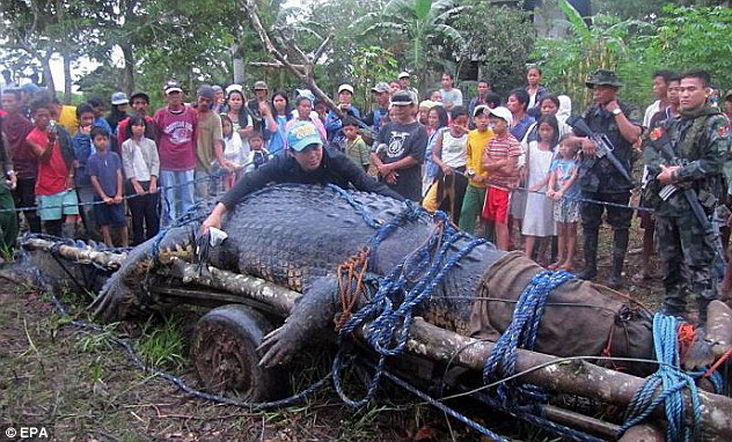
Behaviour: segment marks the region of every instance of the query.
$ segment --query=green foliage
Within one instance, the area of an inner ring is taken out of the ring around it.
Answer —
[[[460,6],[458,2],[451,0],[390,0],[381,11],[368,14],[361,19],[356,21],[356,25],[367,24],[361,35],[368,36],[380,35],[381,39],[388,38],[396,42],[393,48],[394,52],[399,55],[403,52],[416,75],[417,83],[423,87],[424,76],[427,70],[439,66],[445,66],[442,62],[445,46],[458,44],[463,40],[463,36],[456,28],[451,25],[451,20],[467,7]]]
[[[353,81],[356,92],[356,102],[362,106],[362,109],[366,109],[370,103],[371,99],[371,88],[378,82],[389,82],[396,78],[398,74],[398,63],[391,51],[382,48],[378,46],[369,46],[361,49],[353,58]]]
[[[456,19],[454,25],[463,34],[463,42],[455,50],[459,57],[458,74],[472,61],[478,61],[481,66],[481,76],[490,78],[493,90],[506,92],[525,83],[525,71],[528,58],[534,48],[536,33],[526,11],[504,6],[498,7],[488,2],[472,0]]]
[[[179,369],[183,366],[186,356],[186,348],[183,337],[182,330],[182,320],[180,317],[172,316],[165,318],[163,326],[159,327],[148,322],[143,331],[143,335],[137,345],[139,351],[148,364],[154,367],[162,367]]]
[[[729,37],[729,31],[732,27],[732,9],[720,7],[712,8],[688,8],[666,7],[655,21],[623,20],[618,17],[599,14],[593,17],[592,26],[588,27],[573,14],[566,0],[557,0],[568,15],[571,34],[563,39],[545,39],[540,41],[534,54],[543,68],[545,81],[555,92],[566,93],[572,98],[575,109],[580,109],[589,102],[591,95],[583,83],[587,76],[599,68],[615,69],[624,85],[621,93],[622,99],[642,106],[653,100],[650,84],[652,75],[655,70],[663,68],[682,71],[691,68],[709,70],[714,82],[724,87],[732,83],[732,41]]]

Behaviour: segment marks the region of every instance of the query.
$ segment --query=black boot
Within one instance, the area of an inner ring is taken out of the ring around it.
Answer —
[[[613,266],[611,275],[606,282],[608,286],[615,289],[621,289],[624,285],[624,281],[622,275],[623,266],[628,244],[629,236],[629,230],[615,230],[614,233]]]
[[[591,280],[595,278],[597,274],[597,268],[596,264],[598,241],[598,229],[584,229],[584,257],[585,261],[583,270],[576,275],[578,278],[586,280]]]

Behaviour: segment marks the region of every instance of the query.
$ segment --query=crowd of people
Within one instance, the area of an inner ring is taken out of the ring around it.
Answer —
[[[668,312],[682,314],[685,287],[691,289],[707,302],[718,295],[711,275],[713,239],[700,223],[694,224],[693,207],[673,189],[693,189],[708,216],[726,196],[724,166],[729,150],[729,119],[732,115],[732,90],[714,102],[707,73],[658,71],[651,80],[657,100],[642,114],[638,108],[617,98],[622,86],[614,71],[598,70],[585,83],[593,92],[593,104],[578,118],[571,117],[571,101],[566,95],[554,94],[541,84],[542,72],[537,66],[528,68],[525,86],[511,91],[502,98],[485,78],[477,81],[477,95],[465,104],[463,92],[454,86],[452,74],[442,74],[441,87],[420,98],[408,72],[401,72],[393,82],[373,85],[371,110],[363,113],[353,102],[354,86],[341,84],[334,108],[307,89],[271,93],[265,81],[257,81],[249,92],[236,83],[226,87],[201,85],[191,103],[186,103],[182,86],[173,79],[162,86],[166,104],[151,115],[147,93],[112,93],[106,118],[107,102],[97,96],[73,108],[31,84],[2,91],[2,128],[6,149],[0,149],[8,183],[0,192],[1,219],[5,247],[11,247],[18,233],[18,209],[30,231],[65,237],[99,235],[111,247],[115,232],[122,246],[128,245],[126,210],[131,214],[131,245],[145,241],[190,209],[196,201],[227,190],[203,227],[220,226],[221,217],[240,197],[271,182],[335,183],[421,203],[427,210],[444,210],[462,230],[488,238],[503,250],[520,249],[550,269],[574,271],[578,224],[582,224],[584,265],[579,278],[596,278],[598,238],[603,220],[613,228],[612,270],[608,285],[621,287],[632,217],[631,192],[638,185],[631,176],[636,160],[645,157],[641,204],[652,210],[640,210],[644,232],[644,264],[657,248],[664,268]],[[675,158],[664,157],[662,143],[668,142]],[[653,270],[647,265],[641,277],[650,276]]]

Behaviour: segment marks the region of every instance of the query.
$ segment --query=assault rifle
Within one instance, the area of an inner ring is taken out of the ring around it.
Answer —
[[[567,118],[566,123],[574,130],[577,135],[587,137],[595,144],[596,148],[595,156],[598,158],[607,158],[613,166],[623,177],[630,184],[634,187],[638,186],[628,171],[613,153],[614,147],[607,135],[594,132],[592,130],[581,117],[575,115]]]
[[[705,212],[703,207],[694,189],[688,184],[677,185],[673,184],[668,184],[659,191],[659,196],[665,201],[669,199],[675,193],[680,190],[683,194],[690,207],[695,218],[702,228],[706,237],[710,240],[711,244],[715,251],[716,258],[714,263],[715,271],[723,275],[724,273],[724,265],[726,261],[718,238],[715,238],[717,233]],[[663,134],[660,138],[651,141],[652,147],[656,149],[668,162],[672,166],[685,166],[685,162],[678,158],[674,152],[667,134]]]

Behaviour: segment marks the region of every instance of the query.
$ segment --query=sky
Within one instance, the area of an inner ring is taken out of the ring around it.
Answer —
[[[98,62],[82,57],[73,64],[71,69],[72,79],[76,81],[87,73],[92,71],[100,65]],[[53,56],[50,61],[51,70],[55,85],[57,90],[63,90],[65,78],[63,70],[63,59],[59,56]],[[317,2],[317,0],[287,0],[282,6],[287,7],[297,6],[300,7],[305,3]],[[116,47],[112,55],[113,63],[122,67],[122,57],[120,49]],[[71,92],[77,92],[78,88],[74,85]],[[0,82],[2,82],[1,77]]]

